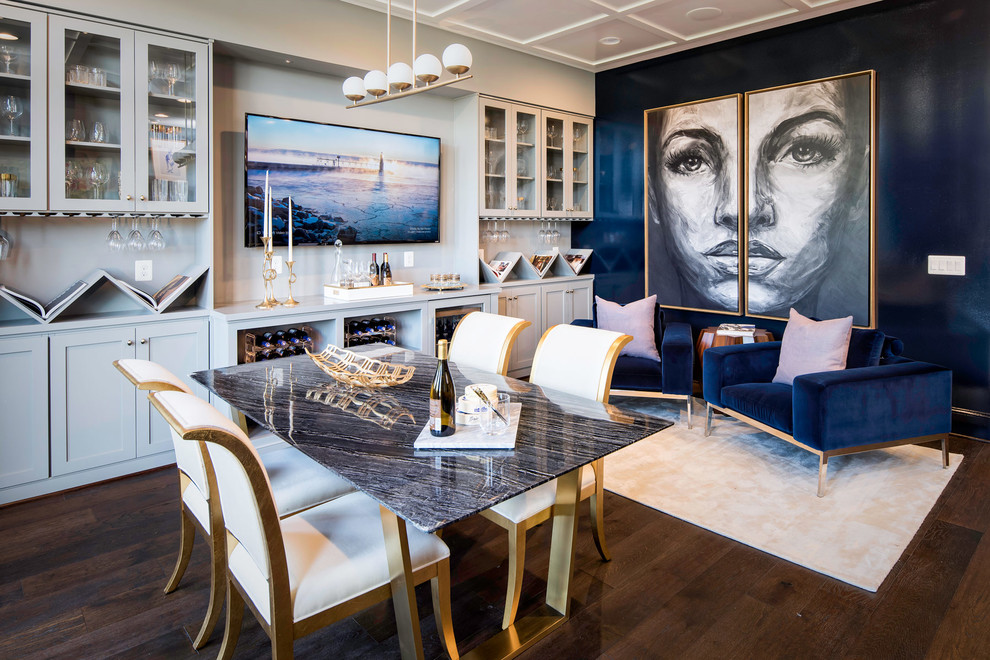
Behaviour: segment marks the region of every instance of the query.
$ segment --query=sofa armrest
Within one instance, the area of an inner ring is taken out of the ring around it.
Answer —
[[[573,320],[569,324],[582,327],[595,327],[592,319],[577,319]]]
[[[694,348],[690,324],[672,322],[665,327],[660,349],[662,377],[662,390],[665,394],[692,395],[693,387]]]
[[[705,350],[703,354],[703,392],[705,400],[714,405],[722,407],[721,392],[724,387],[744,383],[771,382],[775,374],[779,360],[781,341],[715,347]]]
[[[796,440],[824,451],[882,443],[922,436],[945,434],[951,430],[951,371],[941,366],[922,362],[904,362],[895,364],[801,375],[793,380],[793,435]]]

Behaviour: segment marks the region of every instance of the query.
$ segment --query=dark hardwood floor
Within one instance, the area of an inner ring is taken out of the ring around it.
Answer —
[[[727,539],[610,493],[606,494],[606,521],[613,562],[600,563],[591,539],[586,515],[581,515],[571,621],[524,656],[534,658],[990,658],[990,494],[990,445],[953,437],[950,449],[967,457],[905,553],[876,594],[866,592]],[[189,643],[205,606],[208,591],[207,554],[200,538],[180,588],[168,597],[161,592],[178,549],[177,478],[172,468],[0,509],[0,658],[215,658],[222,633],[222,621],[207,646],[196,654]],[[499,629],[505,586],[506,533],[482,519],[473,519],[450,527],[443,535],[452,552],[454,626],[462,653]],[[296,653],[299,658],[398,658],[390,600],[297,642]],[[544,525],[530,533],[522,611],[539,604],[548,560],[549,527]],[[270,658],[268,639],[250,614],[246,612],[236,658]],[[441,656],[427,585],[417,591],[427,657]]]

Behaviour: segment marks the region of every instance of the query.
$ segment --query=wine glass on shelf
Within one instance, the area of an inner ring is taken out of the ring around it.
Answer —
[[[73,142],[84,141],[86,138],[86,131],[84,122],[80,119],[71,119],[69,122],[66,139]]]
[[[552,245],[558,245],[560,237],[560,233],[557,228],[557,222],[555,219],[554,222],[553,229],[551,233],[551,241]]]
[[[491,224],[489,220],[484,226],[481,236],[482,242],[487,243],[492,242],[492,237]]]
[[[13,74],[15,73],[12,68],[12,64],[16,61],[17,55],[14,48],[7,44],[2,44],[0,47],[0,58],[4,65],[4,73],[9,74]]]
[[[544,226],[545,222],[542,218],[540,228],[538,235],[538,240],[541,244],[546,242],[547,232]]]
[[[124,240],[118,229],[118,223],[119,215],[112,215],[112,227],[110,232],[107,237],[107,243],[108,249],[112,252],[119,252],[123,250],[125,246]]]
[[[90,182],[94,188],[93,199],[102,199],[104,186],[109,182],[110,173],[108,167],[104,164],[97,161],[91,167],[89,173]]]
[[[556,125],[551,123],[547,127],[547,131],[548,145],[546,146],[554,147],[557,135],[557,130]]]
[[[147,248],[151,251],[162,251],[166,246],[165,240],[159,228],[159,218],[155,216],[152,220],[152,230],[147,242]]]
[[[131,251],[138,252],[143,251],[146,247],[146,242],[137,225],[139,221],[135,215],[132,219],[132,229],[129,233],[126,246]]]
[[[499,234],[499,238],[501,242],[508,242],[510,237],[510,233],[507,227],[507,219],[503,218],[503,228]]]
[[[2,105],[2,114],[9,122],[9,135],[15,135],[15,130],[14,121],[23,114],[23,108],[20,99],[12,95],[8,95],[4,97]]]
[[[181,68],[179,64],[174,62],[167,62],[164,71],[164,76],[168,84],[167,93],[170,96],[174,96],[174,84],[181,79]]]

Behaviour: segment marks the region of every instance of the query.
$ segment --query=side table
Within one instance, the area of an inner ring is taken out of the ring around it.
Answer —
[[[699,334],[696,345],[696,354],[698,362],[696,366],[698,367],[697,374],[703,375],[703,353],[708,348],[719,346],[733,345],[745,343],[750,337],[729,336],[717,334],[718,327],[709,327],[702,330]],[[759,343],[763,342],[774,341],[774,337],[772,333],[766,330],[760,329],[756,329],[752,339],[752,343]]]

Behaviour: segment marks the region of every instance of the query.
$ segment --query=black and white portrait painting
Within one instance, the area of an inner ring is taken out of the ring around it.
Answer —
[[[741,313],[740,295],[741,291],[739,238],[741,149],[740,132],[740,94],[645,111],[646,219],[646,275],[647,295],[657,294],[661,306],[736,314]]]
[[[873,71],[746,93],[746,311],[748,315],[787,319],[791,306],[804,315],[825,319],[852,315],[856,326],[872,326],[872,199]]]

